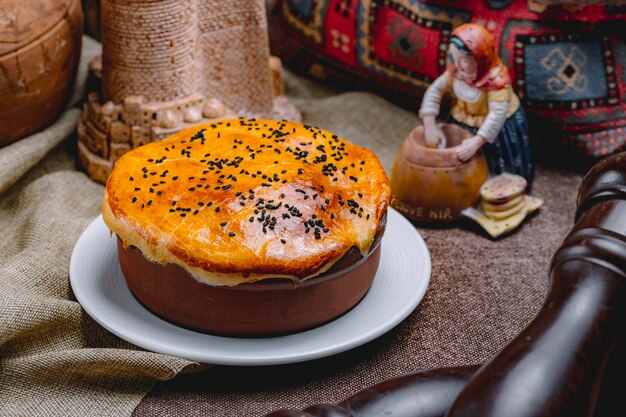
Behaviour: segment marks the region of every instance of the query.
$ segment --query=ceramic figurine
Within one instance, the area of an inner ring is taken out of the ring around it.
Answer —
[[[101,78],[101,91],[89,94],[78,130],[80,161],[90,177],[99,182],[105,182],[113,165],[121,155],[133,148],[152,141],[161,139],[187,127],[219,118],[241,116],[299,121],[302,116],[283,95],[280,60],[270,58],[264,0],[250,0],[231,2],[220,0],[143,1],[103,0],[101,19],[102,58],[89,64],[92,75]]]
[[[429,223],[449,223],[466,216],[476,221],[493,237],[497,237],[516,228],[528,214],[536,210],[542,204],[541,200],[525,195],[532,183],[534,174],[526,116],[518,98],[512,90],[508,71],[496,54],[492,35],[478,24],[464,24],[452,31],[448,53],[448,69],[426,90],[419,113],[424,125],[415,129],[405,140],[393,167],[391,181],[396,199],[393,206],[411,220]],[[481,203],[481,187],[489,175],[493,176],[506,175],[494,182],[524,186],[510,200],[495,202],[484,196]],[[447,93],[455,99],[446,124],[437,124],[441,101]]]
[[[455,100],[448,121],[458,125],[471,132],[472,136],[466,139],[454,149],[459,160],[466,161],[482,149],[487,161],[490,173],[496,175],[505,172],[519,175],[525,178],[530,189],[533,180],[534,168],[531,153],[527,120],[519,99],[512,90],[509,74],[496,52],[492,35],[484,28],[477,24],[470,23],[459,26],[452,32],[447,57],[448,69],[426,90],[419,113],[422,118],[425,131],[425,142],[427,146],[436,147],[440,141],[435,119],[439,113],[442,97],[447,93],[451,94]]]

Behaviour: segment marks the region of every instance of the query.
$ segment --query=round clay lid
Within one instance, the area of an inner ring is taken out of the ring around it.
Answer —
[[[0,6],[0,56],[11,53],[24,46],[30,43],[52,29],[55,25],[67,15],[68,11],[77,0],[4,0]]]

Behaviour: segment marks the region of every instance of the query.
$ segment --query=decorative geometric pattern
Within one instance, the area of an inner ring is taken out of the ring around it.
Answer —
[[[301,18],[304,22],[310,22],[312,15],[313,8],[314,4],[314,0],[292,0],[287,3],[290,9]]]
[[[516,36],[516,50],[523,50],[517,54],[516,69],[517,78],[525,81],[517,86],[518,94],[524,98],[524,104],[531,108],[570,109],[619,104],[614,74],[611,70],[614,66],[613,54],[610,48],[609,39],[586,40],[579,34],[537,36],[521,35]]]
[[[445,68],[445,58],[449,37],[453,27],[468,21],[470,16],[467,12],[450,8],[441,8],[410,0],[373,0],[361,2],[358,13],[358,27],[357,60],[366,68],[386,76],[427,87]]]
[[[323,42],[323,31],[324,17],[328,2],[323,0],[287,0],[283,2],[283,9],[284,15],[290,23],[304,35],[319,44]]]
[[[604,129],[600,130],[595,126],[576,126],[580,129],[581,127],[585,129],[577,132],[568,132],[567,129],[561,138],[561,144],[569,148],[578,154],[595,156],[596,157],[602,157],[617,152],[622,151],[626,149],[626,122],[622,121],[612,127],[608,127]]]

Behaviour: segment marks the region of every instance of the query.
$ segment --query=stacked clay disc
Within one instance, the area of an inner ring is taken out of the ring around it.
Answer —
[[[505,173],[488,179],[481,187],[480,192],[481,201],[476,209],[470,208],[463,211],[463,215],[476,221],[493,237],[497,237],[516,228],[528,215],[538,209],[542,204],[543,200],[526,195],[527,182],[523,177],[513,174]]]
[[[480,190],[482,209],[483,213],[488,217],[497,220],[503,220],[511,217],[519,213],[525,207],[525,196],[523,194],[527,186],[527,182],[523,177],[510,174],[503,174],[486,181],[483,185]]]

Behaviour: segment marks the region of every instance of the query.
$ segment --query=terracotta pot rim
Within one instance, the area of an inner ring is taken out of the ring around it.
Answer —
[[[416,167],[423,168],[430,171],[437,171],[452,170],[464,167],[475,157],[469,160],[456,165],[442,165],[434,166],[424,165],[421,160],[420,162],[406,158],[404,158],[406,163]]]
[[[407,162],[428,168],[448,168],[464,166],[476,158],[483,157],[478,153],[467,161],[462,161],[458,159],[454,147],[462,142],[462,140],[471,137],[471,133],[459,126],[452,124],[440,123],[438,125],[453,141],[448,143],[449,147],[442,149],[427,147],[422,143],[424,127],[421,125],[413,129],[407,136],[404,143],[404,148],[403,157]]]
[[[14,42],[15,44],[10,50],[0,53],[0,60],[6,61],[15,59],[17,55],[27,52],[33,49],[41,48],[41,44],[55,36],[62,27],[67,24],[67,20],[70,19],[75,10],[81,3],[76,0],[70,0],[72,1],[62,3],[67,8],[64,8],[63,13],[59,15],[59,19],[49,24],[45,31],[38,35],[36,35],[23,39],[18,42]]]

